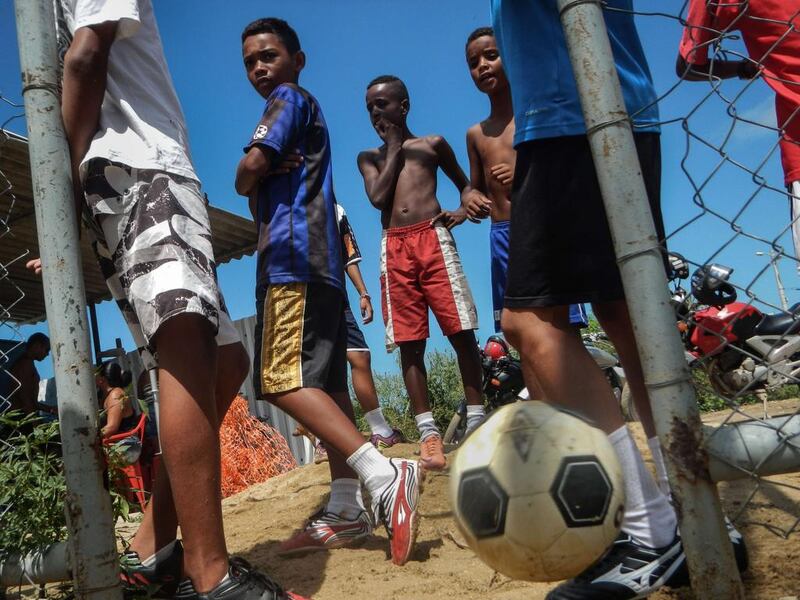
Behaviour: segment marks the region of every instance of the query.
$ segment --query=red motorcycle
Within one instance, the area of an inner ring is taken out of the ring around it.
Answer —
[[[688,276],[688,266],[678,254],[669,258],[673,267],[673,303],[679,318],[679,325],[687,351],[705,370],[716,393],[730,400],[741,393],[753,393],[764,398],[767,390],[800,382],[800,303],[794,305],[787,312],[765,314],[751,304],[738,302],[736,291],[729,281],[733,269],[717,264],[704,265],[695,271],[691,279],[691,299],[677,281]]]

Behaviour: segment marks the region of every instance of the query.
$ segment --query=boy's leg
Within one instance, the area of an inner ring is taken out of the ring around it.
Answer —
[[[172,492],[166,470],[163,466],[156,474],[150,500],[145,510],[141,524],[130,546],[130,550],[135,552],[143,559],[150,557],[176,539],[178,522]],[[246,350],[240,342],[218,346],[215,393],[217,420],[217,431],[232,401],[239,390],[249,370],[249,357]]]
[[[519,351],[523,366],[523,373],[533,372],[544,395],[549,401],[585,416],[609,434],[625,424],[614,396],[605,377],[584,346],[579,336],[575,336],[574,327],[569,323],[568,306],[555,307],[523,309],[506,307],[503,312],[503,330],[510,343]],[[526,380],[526,385],[535,385]]]
[[[426,340],[400,343],[401,367],[404,381],[415,417],[415,421],[420,435],[420,461],[423,467],[428,470],[442,470],[446,465],[441,434],[434,420],[428,399],[427,378],[427,372],[424,360]]]
[[[379,402],[371,368],[371,356],[369,350],[352,350],[348,349],[347,355],[347,359],[351,369],[352,384],[356,398],[364,412],[368,412],[379,409]]]
[[[625,298],[588,143],[584,137],[565,137],[532,141],[518,146],[512,206],[511,254],[502,324],[508,340],[519,349],[527,373],[534,373],[547,401],[584,414],[607,433],[623,468],[626,503],[622,527],[623,533],[602,559],[579,576],[559,586],[548,595],[549,599],[645,596],[659,587],[684,563],[674,511],[646,468],[625,424],[610,385],[569,322],[569,304],[579,301],[613,301]],[[658,137],[643,133],[641,167],[657,191]]]
[[[257,293],[257,309],[255,379],[257,393],[289,414],[323,441],[331,454],[332,476],[338,479],[352,477],[353,471],[369,490],[376,520],[383,521],[390,535],[393,562],[403,564],[408,560],[416,535],[416,512],[419,495],[418,466],[414,461],[386,458],[362,436],[355,426],[351,404],[346,391],[346,331],[343,315],[343,293],[336,288],[321,284],[291,283],[270,286]],[[339,461],[344,457],[352,472]],[[333,398],[325,389],[335,393]],[[397,510],[398,502],[404,507]]]
[[[364,416],[372,434],[370,438],[371,443],[380,449],[384,449],[404,441],[402,433],[398,430],[392,428],[386,419],[380,406],[371,366],[371,354],[369,350],[348,350],[347,358],[351,368],[352,385],[357,399],[364,412]]]
[[[228,572],[228,557],[222,524],[218,422],[214,393],[216,373],[217,348],[210,323],[201,316],[186,314],[173,317],[161,325],[154,341],[159,357],[160,424],[164,467],[168,474],[184,543],[184,572],[198,591],[205,592],[216,586]]]
[[[427,372],[424,360],[426,340],[399,343],[402,375],[414,414],[418,415],[430,411],[427,386]]]
[[[626,303],[621,300],[613,302],[593,303],[593,309],[594,313],[616,350],[625,373],[626,381],[631,389],[637,411],[646,435],[648,439],[655,437],[656,433],[647,390],[644,383],[643,372]]]
[[[372,433],[370,440],[376,447],[383,448],[389,447],[403,440],[401,434],[392,430],[385,418],[380,406],[371,368],[371,354],[363,334],[347,302],[345,302],[345,320],[347,331],[347,361],[350,363],[353,389]]]
[[[466,432],[469,433],[478,427],[485,417],[485,411],[482,382],[483,372],[476,338],[473,330],[467,330],[448,336],[456,354],[466,400]]]

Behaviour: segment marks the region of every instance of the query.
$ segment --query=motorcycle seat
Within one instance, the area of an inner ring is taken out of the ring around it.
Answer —
[[[754,332],[758,335],[785,335],[797,333],[800,329],[800,302],[790,307],[789,312],[765,315],[756,327]]]

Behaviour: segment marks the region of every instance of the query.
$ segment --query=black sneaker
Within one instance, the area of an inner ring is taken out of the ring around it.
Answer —
[[[120,558],[120,574],[126,598],[134,597],[171,598],[176,591],[181,578],[183,557],[183,548],[180,541],[176,540],[169,555],[149,566],[143,565],[138,554],[131,550],[125,551]]]
[[[603,557],[576,577],[560,585],[546,596],[546,600],[631,600],[645,598],[665,584],[670,577],[686,562],[680,538],[677,534],[671,543],[661,548],[650,548],[640,544],[627,534],[621,533]]]
[[[734,555],[739,573],[746,571],[749,565],[749,557],[746,545],[743,537],[730,520],[725,516],[725,523],[730,541],[733,547]],[[665,584],[673,588],[685,587],[690,585],[690,579],[687,565],[684,557],[681,565]]]
[[[176,600],[309,600],[294,593],[284,591],[279,584],[267,576],[257,571],[244,559],[237,557],[231,557],[227,577],[214,588],[208,592],[203,594],[196,592],[190,580],[185,578],[180,584],[177,591],[173,597]]]

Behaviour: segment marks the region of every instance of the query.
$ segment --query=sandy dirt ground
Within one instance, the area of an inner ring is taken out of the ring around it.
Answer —
[[[410,561],[403,567],[393,566],[388,555],[388,541],[382,529],[359,548],[341,549],[294,558],[276,557],[277,546],[326,500],[329,478],[327,464],[305,466],[249,489],[224,501],[225,526],[230,549],[273,575],[287,588],[317,600],[342,600],[376,598],[383,600],[462,599],[535,600],[543,598],[554,585],[513,581],[488,568],[465,546],[452,518],[447,489],[448,473],[428,475],[421,499],[421,522],[417,545]],[[761,600],[797,600],[800,595],[800,529],[785,539],[776,533],[776,529],[789,530],[800,516],[800,493],[779,483],[800,487],[800,474],[770,478],[773,483],[762,486],[746,507],[742,509],[755,485],[750,481],[720,484],[720,491],[726,511],[732,516],[739,515],[737,523],[746,540],[750,554],[751,567],[743,578],[747,598]],[[689,589],[659,591],[650,597],[657,600],[697,598]],[[797,401],[770,404],[770,414],[775,415],[796,410]],[[389,455],[411,457],[417,446],[409,444],[390,449]],[[647,446],[638,424],[633,424],[637,442],[648,460]],[[722,413],[707,418],[719,422]]]

